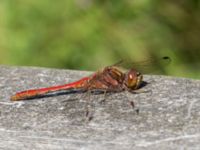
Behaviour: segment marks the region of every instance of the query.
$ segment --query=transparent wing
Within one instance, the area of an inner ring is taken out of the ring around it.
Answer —
[[[171,60],[171,58],[167,56],[165,56],[161,58],[150,58],[143,61],[135,62],[131,61],[121,60],[118,62],[112,65],[112,66],[121,67],[127,69],[132,69],[132,68],[137,70],[138,71],[142,73],[164,73],[165,71],[165,67],[170,64]]]

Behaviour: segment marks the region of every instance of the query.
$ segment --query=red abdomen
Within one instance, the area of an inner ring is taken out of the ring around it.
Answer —
[[[32,89],[20,92],[15,94],[16,95],[11,96],[11,100],[14,101],[29,99],[34,98],[41,96],[44,96],[46,94],[58,91],[74,89],[77,89],[85,87],[85,85],[89,82],[87,81],[91,78],[89,77],[85,77],[80,80],[67,84],[56,86],[45,88],[36,89]]]

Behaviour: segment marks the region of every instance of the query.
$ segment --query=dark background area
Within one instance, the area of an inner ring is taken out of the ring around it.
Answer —
[[[153,65],[159,69],[165,74],[182,77],[200,78],[200,41],[200,4],[199,0],[142,0],[61,0],[63,1],[44,0],[40,1],[36,0],[0,0],[0,64],[30,66],[37,66],[57,68],[84,70],[96,70],[105,66],[110,65],[122,59],[137,62],[150,59],[158,60]],[[159,59],[163,56],[171,56],[172,62],[168,65],[161,65]]]

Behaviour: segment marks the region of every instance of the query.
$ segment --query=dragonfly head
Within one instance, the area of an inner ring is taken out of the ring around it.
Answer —
[[[133,69],[132,69],[125,74],[125,78],[124,82],[126,87],[132,90],[138,89],[139,87],[142,82],[143,77],[141,73]]]

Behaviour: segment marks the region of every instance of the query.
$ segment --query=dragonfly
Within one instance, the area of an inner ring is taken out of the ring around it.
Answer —
[[[123,71],[120,67],[124,64],[122,60],[110,66],[105,67],[102,69],[96,72],[91,75],[84,77],[76,81],[62,85],[59,85],[45,88],[33,89],[22,91],[17,93],[10,97],[11,101],[16,101],[34,99],[34,98],[43,97],[47,96],[49,94],[61,91],[65,91],[78,90],[85,92],[90,91],[95,91],[114,92],[118,92],[127,91],[133,93],[138,89],[139,89],[143,81],[143,74],[134,67],[135,64],[133,63],[130,64],[130,69],[126,71]],[[149,60],[151,61],[144,61],[143,63],[141,62],[142,66],[147,66],[143,64],[153,64],[158,62],[154,60]],[[161,58],[162,60],[163,61],[169,63],[171,59],[167,56]]]

